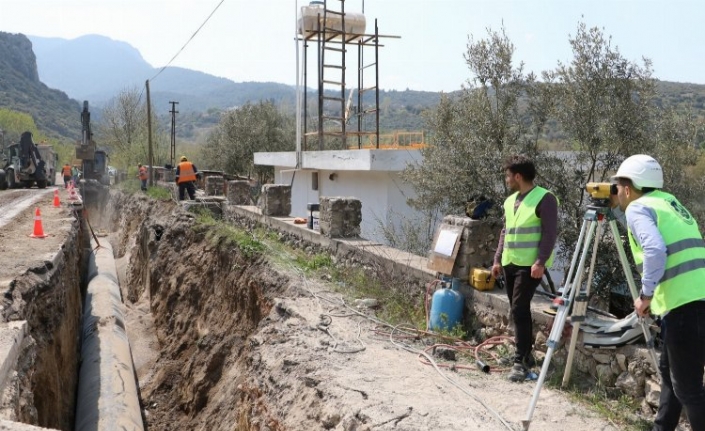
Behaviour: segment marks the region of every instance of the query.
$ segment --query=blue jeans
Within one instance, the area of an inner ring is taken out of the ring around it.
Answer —
[[[658,412],[653,426],[653,431],[672,431],[677,427],[682,408],[684,408],[693,431],[705,431],[705,389],[702,384],[705,364],[705,301],[694,301],[670,311],[662,320],[661,328],[664,345],[660,359],[659,368],[662,376],[661,391]]]

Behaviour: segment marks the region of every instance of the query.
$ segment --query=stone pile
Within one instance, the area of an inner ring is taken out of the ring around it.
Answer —
[[[291,185],[275,184],[267,184],[262,186],[262,198],[260,204],[263,215],[270,216],[288,216],[291,211]]]
[[[333,197],[320,197],[320,217],[319,222],[321,234],[330,238],[350,238],[359,237],[361,231],[360,226],[362,219],[362,215],[361,211],[362,207],[360,200],[355,198]]]
[[[252,201],[250,191],[250,186],[248,181],[244,180],[235,180],[227,182],[227,199],[230,205],[251,205]]]
[[[224,189],[225,181],[222,176],[209,176],[205,178],[205,194],[208,196],[224,196]]]

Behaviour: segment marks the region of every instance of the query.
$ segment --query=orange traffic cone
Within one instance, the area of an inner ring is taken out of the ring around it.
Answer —
[[[40,209],[36,208],[34,220],[35,220],[34,224],[34,228],[33,232],[30,236],[30,237],[35,238],[44,238],[48,235],[45,235],[43,229],[42,225]]]
[[[73,201],[78,200],[80,199],[76,190],[74,187],[70,185],[68,190],[69,192],[69,200]]]
[[[58,189],[55,189],[54,192],[53,203],[53,207],[57,208],[60,207],[60,200],[59,196]]]

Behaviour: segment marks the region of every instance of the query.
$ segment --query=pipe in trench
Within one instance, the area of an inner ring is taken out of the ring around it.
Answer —
[[[117,430],[134,431],[144,431],[137,388],[136,376],[125,326],[124,306],[122,302],[112,247],[105,241],[101,241],[100,247],[91,239],[92,251],[89,258],[88,269],[88,283],[85,301],[82,329],[81,365],[79,375],[75,431]]]

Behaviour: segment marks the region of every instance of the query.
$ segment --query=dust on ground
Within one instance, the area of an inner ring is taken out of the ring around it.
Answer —
[[[177,212],[157,214],[142,231],[147,233],[156,225],[166,228],[158,244],[152,237],[147,246],[136,232],[122,235],[131,242],[122,248],[127,252],[118,259],[118,271],[125,294],[137,283],[146,283],[135,266],[149,260],[150,288],[143,288],[133,304],[128,302],[127,327],[140,386],[142,402],[150,430],[377,430],[520,430],[535,383],[512,384],[501,374],[484,374],[478,370],[440,371],[420,362],[417,355],[395,345],[375,331],[377,324],[345,308],[329,282],[305,277],[294,269],[262,259],[247,259],[225,245],[209,242],[205,234],[192,229],[192,216]],[[615,430],[619,428],[582,405],[570,401],[566,394],[544,387],[532,420],[532,430]],[[121,211],[146,217],[147,208]]]

